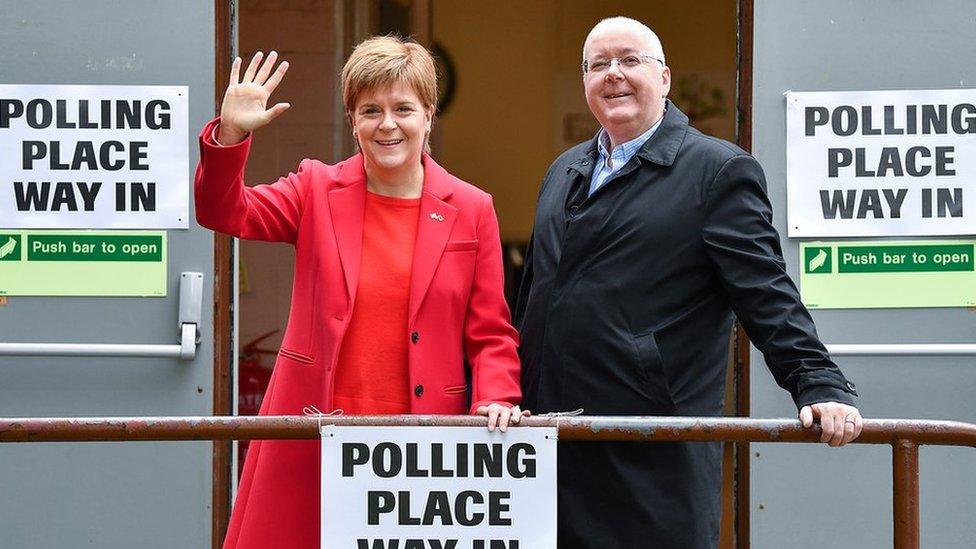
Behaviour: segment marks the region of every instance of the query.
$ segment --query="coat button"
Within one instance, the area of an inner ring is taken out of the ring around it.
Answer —
[[[415,344],[419,342],[420,337],[418,332],[414,331],[410,335],[411,342]]]
[[[848,381],[846,384],[846,387],[852,392],[856,391],[856,388],[854,384]]]
[[[579,206],[574,204],[570,207],[569,211],[571,215],[575,215],[577,214],[579,210]]]
[[[417,397],[421,397],[424,391],[424,389],[423,385],[417,385],[414,389],[414,393]]]

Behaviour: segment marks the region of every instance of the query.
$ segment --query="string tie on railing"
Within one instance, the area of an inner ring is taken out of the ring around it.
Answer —
[[[324,413],[314,405],[307,405],[302,410],[305,416],[312,416],[317,417],[318,429],[321,436],[322,427],[328,425],[335,425],[322,423],[324,418],[342,416],[345,412],[341,409],[335,409],[328,413]]]
[[[558,431],[560,424],[560,420],[566,418],[570,418],[582,415],[584,412],[584,408],[577,408],[579,409],[568,411],[554,412],[550,412],[542,416],[547,419],[555,419],[556,427]]]

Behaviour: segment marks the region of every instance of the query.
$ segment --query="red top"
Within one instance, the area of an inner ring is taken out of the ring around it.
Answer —
[[[408,363],[408,314],[410,277],[421,200],[387,197],[368,192],[366,196],[360,276],[351,320],[340,349],[334,384],[334,406],[349,414],[407,414],[411,411]]]

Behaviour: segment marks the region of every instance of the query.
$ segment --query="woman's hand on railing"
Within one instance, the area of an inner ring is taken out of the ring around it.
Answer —
[[[289,103],[278,103],[267,109],[268,100],[281,81],[288,68],[288,62],[284,61],[272,72],[278,57],[276,52],[272,50],[262,64],[263,52],[257,52],[250,62],[243,76],[240,76],[241,58],[235,58],[231,70],[228,86],[221,105],[221,119],[217,139],[221,145],[230,145],[238,143],[244,139],[247,134],[265,125],[289,108]]]
[[[804,406],[799,413],[799,418],[805,429],[813,426],[814,420],[819,419],[822,432],[820,440],[834,447],[842,446],[855,439],[860,435],[863,428],[863,420],[857,408],[846,404],[835,402],[825,402]]]
[[[504,433],[507,429],[509,424],[515,425],[520,423],[523,417],[529,417],[532,413],[528,410],[522,411],[518,405],[510,407],[503,404],[493,403],[487,406],[481,406],[477,408],[477,415],[488,416],[488,430],[493,431],[497,427]]]

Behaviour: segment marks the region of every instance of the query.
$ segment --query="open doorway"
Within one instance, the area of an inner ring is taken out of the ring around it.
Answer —
[[[429,5],[431,46],[440,57],[442,98],[433,145],[437,161],[457,176],[493,193],[504,242],[524,243],[530,235],[537,189],[548,165],[561,151],[592,136],[598,128],[584,101],[580,79],[580,48],[588,29],[603,17],[622,14],[648,22],[661,36],[675,80],[670,97],[702,131],[734,142],[736,135],[736,1],[710,1],[710,10],[690,10],[679,0],[652,2],[630,0],[596,3],[575,0],[524,2],[513,0],[484,3],[432,0]],[[263,2],[244,0],[239,3],[239,52],[246,59],[259,50],[277,49],[292,65],[276,95],[292,104],[291,111],[256,136],[247,168],[247,184],[271,181],[295,169],[302,158],[311,157],[334,163],[353,151],[338,95],[338,73],[348,51],[358,38],[389,30],[411,35],[410,0],[377,1],[364,8],[361,2],[315,0]],[[240,339],[241,345],[284,325],[287,318],[294,254],[291,247],[257,242],[241,242]],[[264,342],[270,348],[280,344],[280,332]],[[337,17],[353,21],[344,31]]]
[[[313,157],[332,164],[353,153],[353,145],[339,96],[338,74],[353,45],[369,35],[392,32],[413,36],[433,50],[439,59],[441,101],[432,139],[433,155],[447,170],[493,194],[506,252],[506,285],[512,298],[520,275],[521,253],[530,235],[539,185],[550,162],[565,149],[594,135],[598,128],[583,99],[580,64],[582,43],[589,29],[603,17],[626,15],[648,23],[661,37],[674,78],[670,97],[701,131],[732,141],[736,141],[738,66],[738,0],[711,0],[692,9],[681,0],[617,0],[602,2],[567,0],[460,2],[449,0],[240,0],[237,11],[239,55],[248,60],[255,52],[276,49],[292,66],[277,93],[278,100],[291,102],[291,110],[256,136],[247,167],[247,184],[267,183],[295,169],[302,158]],[[272,351],[279,348],[290,305],[294,249],[283,244],[240,242],[238,349],[270,333],[258,347]],[[261,384],[248,384],[271,371],[272,354],[242,355],[239,373],[247,394],[237,395],[237,402],[255,407]],[[727,448],[722,547],[734,546],[733,449]],[[730,369],[727,413],[734,415],[736,402]]]

